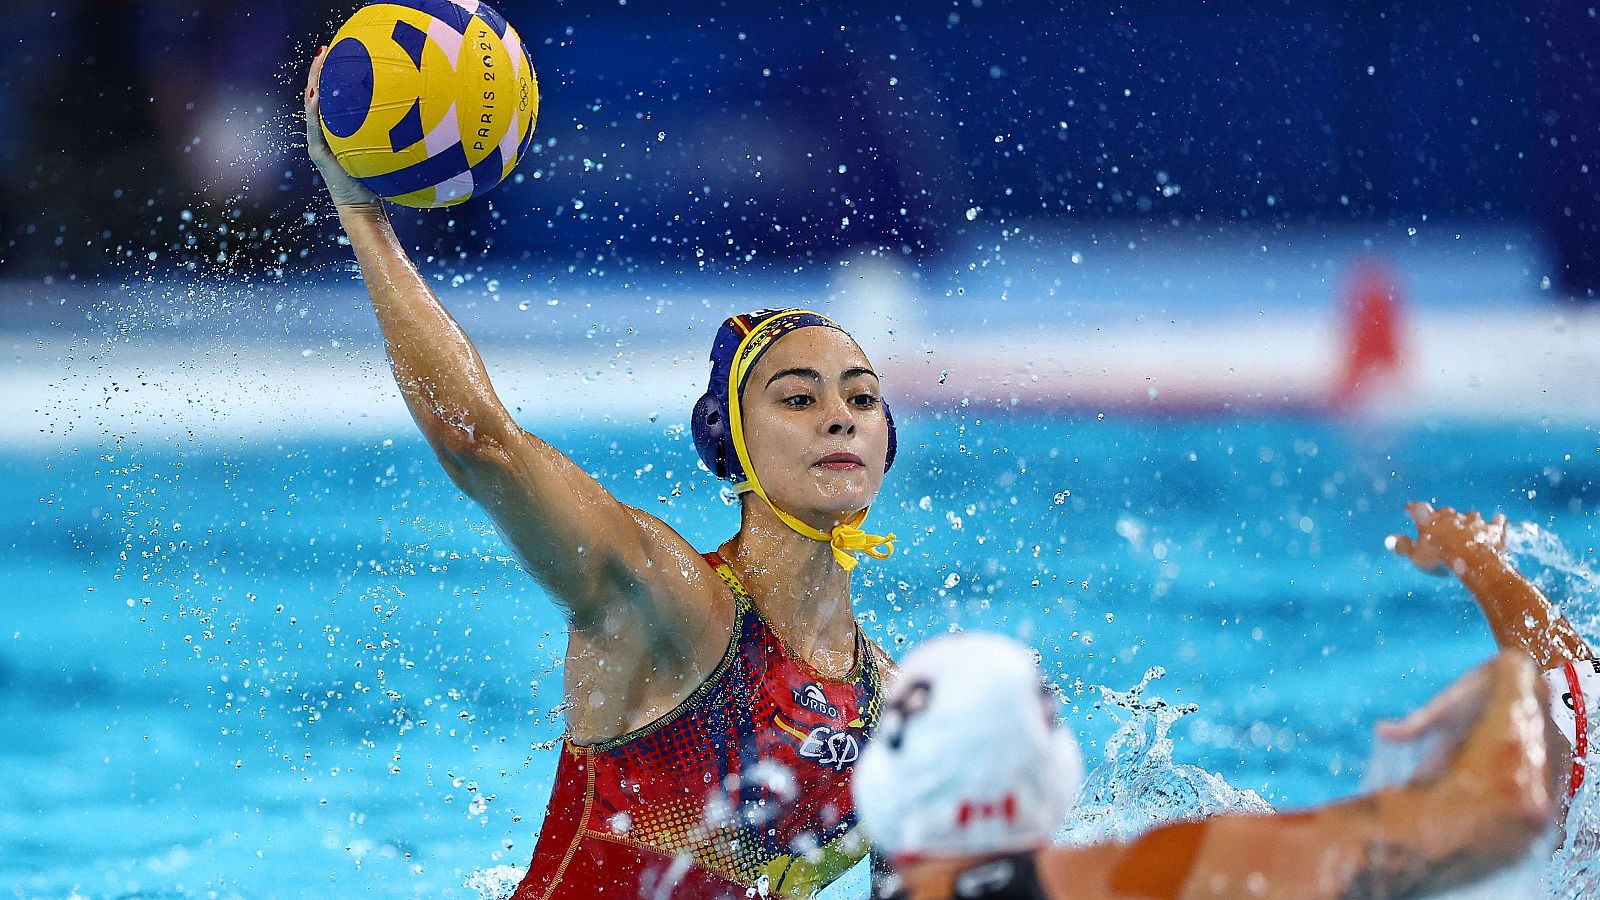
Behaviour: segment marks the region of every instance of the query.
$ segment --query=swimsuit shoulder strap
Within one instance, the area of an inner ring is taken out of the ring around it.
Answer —
[[[701,555],[730,589],[735,599],[737,627],[740,641],[757,640],[768,642],[785,655],[809,667],[809,664],[795,657],[765,618],[753,598],[724,558],[714,551]],[[875,700],[881,691],[882,674],[873,645],[858,621],[854,623],[856,664],[852,677],[863,678]]]
[[[748,609],[754,608],[754,600],[726,560],[715,551],[702,554],[702,558],[706,561],[729,588],[735,599],[737,612],[741,614]]]

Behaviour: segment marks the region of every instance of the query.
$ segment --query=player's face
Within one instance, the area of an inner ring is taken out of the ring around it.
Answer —
[[[870,504],[882,485],[888,445],[888,429],[881,402],[879,380],[862,351],[848,335],[831,327],[803,327],[781,338],[768,349],[752,371],[741,402],[744,437],[752,466],[774,505],[824,531]]]

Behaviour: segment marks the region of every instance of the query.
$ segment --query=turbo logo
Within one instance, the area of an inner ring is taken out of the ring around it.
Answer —
[[[806,683],[802,689],[791,689],[794,702],[803,708],[831,718],[837,719],[839,715],[839,708],[829,703],[822,689],[814,683]]]
[[[798,753],[801,757],[816,760],[821,766],[831,766],[837,771],[841,771],[857,759],[860,751],[859,742],[852,732],[845,730],[836,730],[827,725],[819,725],[812,730],[802,743]]]

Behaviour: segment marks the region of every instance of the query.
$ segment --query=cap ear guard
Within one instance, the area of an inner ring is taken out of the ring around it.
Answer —
[[[888,435],[887,448],[884,470],[885,474],[892,468],[897,452],[897,440],[895,422],[890,408],[886,399],[881,399],[880,402],[886,422]]]
[[[727,410],[723,401],[711,392],[706,392],[696,403],[691,418],[692,436],[700,457],[705,466],[716,478],[737,481],[742,477],[732,439]]]

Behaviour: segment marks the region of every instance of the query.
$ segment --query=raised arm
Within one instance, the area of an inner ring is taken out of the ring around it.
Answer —
[[[1393,551],[1431,575],[1455,575],[1470,590],[1482,610],[1498,645],[1504,649],[1520,649],[1530,654],[1542,669],[1551,670],[1570,662],[1593,659],[1593,651],[1574,627],[1536,586],[1521,574],[1505,555],[1506,519],[1500,514],[1487,521],[1477,512],[1460,514],[1448,507],[1437,509],[1421,502],[1408,504],[1407,511],[1418,527],[1417,539],[1398,534],[1388,540]]]
[[[1545,685],[1531,661],[1521,651],[1508,651],[1459,681],[1428,705],[1401,722],[1379,726],[1390,740],[1412,740],[1435,735],[1450,751],[1440,764],[1430,763],[1407,785],[1298,814],[1276,815],[1233,814],[1159,827],[1135,841],[1053,847],[1010,855],[905,847],[896,862],[901,879],[879,895],[897,900],[946,900],[961,896],[1041,896],[1054,900],[1194,900],[1206,898],[1264,897],[1321,900],[1420,896],[1470,881],[1517,860],[1550,828],[1564,770],[1555,758],[1563,743],[1545,712]],[[961,839],[970,846],[999,843],[992,825]],[[958,780],[956,788],[940,788],[949,797],[974,787]],[[945,807],[925,810],[935,823]]]
[[[1467,731],[1442,774],[1408,785],[1301,814],[1272,816],[1232,815],[1163,827],[1127,846],[1044,850],[1037,855],[1040,879],[1050,897],[1095,896],[1110,898],[1294,897],[1306,898],[1419,896],[1471,881],[1520,858],[1550,826],[1559,793],[1559,768],[1550,762],[1550,748],[1558,738],[1544,713],[1543,682],[1524,654],[1508,651],[1451,688],[1425,710],[1392,731],[1417,733],[1442,720],[1465,720]]]
[[[410,412],[455,484],[486,508],[532,572],[567,607],[576,628],[598,623],[613,600],[679,589],[666,581],[675,573],[678,582],[705,582],[692,565],[657,565],[662,555],[688,560],[694,551],[655,518],[621,504],[601,485],[564,455],[517,425],[496,394],[478,352],[404,252],[380,201],[340,168],[320,132],[317,89],[324,57],[320,51],[310,73],[305,94],[308,150],[330,192],[361,269],[385,342],[396,380]]]

